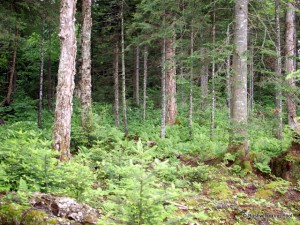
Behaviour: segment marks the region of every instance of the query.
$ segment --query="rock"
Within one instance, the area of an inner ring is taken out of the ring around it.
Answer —
[[[95,209],[83,203],[79,203],[75,200],[71,198],[65,197],[61,197],[55,196],[48,194],[35,193],[33,198],[29,201],[34,208],[40,209],[44,211],[57,217],[65,218],[73,221],[77,223],[84,224],[97,224],[100,216],[100,213]]]

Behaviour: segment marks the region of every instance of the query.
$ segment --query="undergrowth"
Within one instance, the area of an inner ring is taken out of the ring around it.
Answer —
[[[2,108],[0,113],[5,115],[12,111],[12,115],[3,116],[7,123],[0,127],[0,192],[14,192],[18,194],[18,203],[25,204],[23,200],[30,197],[23,193],[38,192],[44,192],[74,197],[93,206],[103,212],[100,224],[184,224],[206,220],[210,217],[202,210],[191,213],[181,213],[177,204],[202,191],[205,185],[216,178],[218,168],[203,163],[218,158],[232,158],[226,152],[228,144],[228,126],[226,109],[217,111],[216,117],[215,140],[210,140],[209,121],[209,110],[205,110],[198,114],[194,122],[191,137],[185,113],[178,117],[178,124],[167,128],[167,134],[165,139],[159,139],[160,123],[160,111],[153,107],[147,111],[147,120],[142,122],[140,109],[134,108],[128,109],[129,133],[128,137],[124,137],[122,127],[116,128],[111,114],[113,106],[105,104],[94,104],[93,111],[93,126],[90,134],[86,134],[81,130],[79,105],[76,101],[72,123],[72,141],[71,145],[73,157],[69,163],[60,163],[56,158],[58,153],[51,149],[51,125],[54,118],[50,112],[44,111],[44,124],[43,129],[37,129],[35,118],[36,109],[31,104],[24,106],[21,102],[16,102],[8,108]],[[284,138],[281,142],[274,137],[274,133],[261,118],[253,118],[249,126],[250,153],[253,157],[254,166],[263,173],[270,173],[269,160],[278,155],[289,146],[291,133],[286,128]],[[225,181],[210,184],[211,191],[222,192]],[[240,169],[235,167],[227,172],[239,175]],[[26,118],[21,112],[27,110]],[[15,198],[7,199],[15,203]],[[299,184],[295,189],[299,190]]]

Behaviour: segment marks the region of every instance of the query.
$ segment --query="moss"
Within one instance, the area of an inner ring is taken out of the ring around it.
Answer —
[[[260,190],[256,192],[255,196],[259,198],[267,198],[271,197],[274,193],[272,190],[266,189],[260,189]]]
[[[226,199],[231,198],[233,194],[232,190],[228,187],[226,182],[221,182],[213,181],[209,183],[209,194],[218,199]]]
[[[20,223],[21,220],[23,215],[23,212],[29,208],[30,207],[20,205],[15,203],[12,203],[8,204],[2,204],[0,207],[0,218],[1,224],[9,225],[10,224],[16,224]]]
[[[24,219],[26,225],[47,225],[48,223],[46,222],[47,220],[48,215],[44,212],[37,210],[32,210],[27,213]]]

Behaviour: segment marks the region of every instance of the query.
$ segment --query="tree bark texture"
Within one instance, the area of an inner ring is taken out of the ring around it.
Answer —
[[[215,121],[215,116],[216,100],[215,87],[216,69],[215,57],[213,57],[212,60],[212,91],[211,114],[211,120],[210,135],[210,139],[212,140],[214,139]],[[216,20],[215,5],[215,1],[213,1],[213,6],[212,23],[212,39],[213,51],[215,50],[216,30]]]
[[[277,137],[280,141],[282,138],[283,121],[282,114],[282,93],[281,89],[282,79],[282,66],[281,45],[281,37],[280,32],[281,34],[280,21],[280,5],[279,0],[275,0],[275,13],[276,33],[276,63],[275,65],[276,83],[277,88],[276,93],[276,110],[278,114],[278,122]]]
[[[92,122],[92,110],[91,103],[92,105],[91,84],[91,78],[92,80],[91,73],[91,29],[92,25],[91,10],[91,0],[82,0],[82,15],[83,19],[82,22],[81,45],[81,63],[82,61],[81,70],[81,77],[80,86],[81,92],[80,96],[81,102],[81,118],[82,126],[83,130],[87,131],[91,128]]]
[[[146,45],[144,48],[144,71],[143,88],[143,115],[142,117],[145,122],[146,119],[146,115],[147,99],[147,85],[148,69],[148,48]]]
[[[175,42],[174,38],[166,38],[165,42],[166,46],[165,49],[166,51],[165,56],[166,54],[166,92],[167,100],[166,119],[166,124],[171,125],[175,124],[176,120],[177,113],[176,96],[176,78],[175,80],[176,72],[175,51]]]
[[[75,64],[77,45],[76,47],[75,28],[75,22],[76,0],[61,0],[60,23],[60,31],[59,35],[61,48],[60,57],[59,67],[58,72],[58,78],[56,100],[55,117],[53,129],[53,149],[60,151],[60,155],[59,159],[62,161],[66,161],[70,159],[71,156],[70,151],[70,135],[71,127],[72,105],[74,86]]]
[[[125,136],[129,135],[128,134],[127,114],[126,97],[126,79],[125,62],[125,50],[124,31],[124,3],[122,0],[121,17],[121,45],[122,53],[121,51],[122,57],[121,55],[122,67],[122,98],[123,116],[123,121]]]
[[[137,105],[135,106],[139,106],[140,103],[139,98],[139,86],[140,68],[140,47],[138,46],[136,46],[135,51],[135,72],[133,82],[134,80],[133,89],[133,93],[134,103]]]
[[[162,98],[161,102],[162,108],[161,127],[160,137],[163,138],[165,138],[166,130],[166,111],[167,105],[166,107],[167,102],[166,95],[166,40],[164,37],[163,41],[162,50],[162,71],[161,84]]]
[[[119,127],[120,125],[119,108],[119,43],[118,40],[114,48],[114,64],[113,62],[114,74],[114,111],[115,123],[116,127]]]
[[[208,64],[204,58],[201,63],[200,76],[201,94],[201,103],[202,109],[205,109],[207,104],[208,92],[208,73],[209,71]],[[203,47],[201,47],[200,49],[200,53],[203,57],[206,53],[206,49]]]
[[[230,120],[231,116],[231,55],[228,55],[226,59],[226,101],[228,109],[228,117]],[[227,33],[227,39],[226,41],[228,46],[230,43],[230,35],[229,28],[228,26]]]
[[[295,19],[296,19],[294,2],[287,2],[286,22],[285,45],[285,70],[286,74],[296,71],[296,62],[295,58],[296,54],[296,23]],[[299,124],[297,119],[296,110],[295,94],[293,92],[295,91],[296,87],[296,80],[295,78],[291,78],[286,80],[287,83],[290,89],[291,90],[286,93],[286,102],[288,118],[288,123],[290,127],[294,130],[299,130]]]
[[[246,155],[248,151],[247,130],[247,79],[247,43],[248,11],[248,0],[237,0],[235,4],[235,22],[234,43],[235,47],[233,57],[233,61],[232,70],[233,68],[231,99],[231,113],[232,131],[231,135],[232,147],[242,155]]]
[[[189,129],[190,138],[191,136],[192,138],[192,134],[193,116],[193,87],[194,69],[194,64],[192,60],[190,71],[190,85],[189,102],[189,121],[188,123],[190,131]],[[191,28],[190,45],[190,54],[192,58],[194,54],[194,30],[192,26]]]
[[[41,48],[41,57],[40,74],[39,92],[39,97],[38,114],[38,128],[42,129],[42,119],[43,101],[43,89],[44,71],[44,35],[45,22],[43,18],[42,25],[42,31]]]

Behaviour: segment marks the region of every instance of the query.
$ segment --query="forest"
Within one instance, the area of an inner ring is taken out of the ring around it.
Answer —
[[[131,225],[266,224],[300,225],[300,119],[299,115],[300,44],[300,2],[294,0],[68,0],[0,0],[0,225],[77,225],[82,224],[111,225],[124,224]]]

